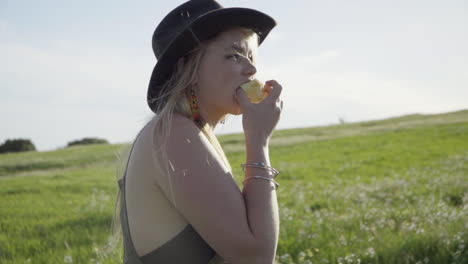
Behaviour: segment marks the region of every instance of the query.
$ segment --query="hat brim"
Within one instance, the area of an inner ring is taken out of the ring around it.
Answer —
[[[232,27],[239,26],[251,29],[258,34],[259,40],[259,46],[269,33],[276,25],[275,20],[269,16],[259,11],[246,8],[222,8],[206,13],[195,20],[183,31],[178,35],[161,55],[154,68],[149,83],[147,95],[147,101],[150,108],[156,113],[157,101],[153,98],[158,98],[161,94],[161,88],[172,74],[178,59],[185,55],[199,45],[199,43],[209,39],[213,37],[219,33]]]

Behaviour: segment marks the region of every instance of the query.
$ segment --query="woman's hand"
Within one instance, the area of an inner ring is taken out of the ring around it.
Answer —
[[[243,127],[247,144],[255,142],[263,145],[263,146],[267,145],[274,129],[278,123],[283,106],[283,102],[280,97],[282,89],[282,87],[276,80],[270,80],[265,83],[265,90],[269,95],[261,102],[257,104],[251,103],[245,92],[241,88],[237,89],[236,94],[237,99],[243,114]]]

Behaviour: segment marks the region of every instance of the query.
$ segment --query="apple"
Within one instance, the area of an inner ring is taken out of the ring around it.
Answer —
[[[267,97],[267,93],[264,90],[264,83],[263,83],[257,79],[256,79],[251,80],[251,81],[241,85],[240,87],[246,92],[247,96],[253,104],[254,103],[259,103],[264,99]]]

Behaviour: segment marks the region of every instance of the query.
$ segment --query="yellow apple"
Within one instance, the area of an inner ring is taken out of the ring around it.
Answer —
[[[255,79],[251,81],[240,86],[246,93],[248,97],[252,103],[259,103],[264,99],[266,98],[267,94],[264,90],[264,84],[260,81],[257,79]]]

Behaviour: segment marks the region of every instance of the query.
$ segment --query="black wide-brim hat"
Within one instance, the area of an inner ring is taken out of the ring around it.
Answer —
[[[202,42],[215,36],[219,33],[236,26],[248,28],[257,33],[259,38],[259,44],[261,44],[271,30],[276,24],[275,20],[269,16],[256,10],[245,8],[224,8],[220,4],[213,0],[191,0],[179,6],[170,12],[160,23],[157,27],[153,35],[152,42],[152,46],[157,62],[153,70],[150,81],[147,94],[147,102],[152,111],[156,113],[161,106],[161,101],[157,100],[163,92],[162,88],[173,72],[177,63],[178,59],[184,56],[195,48]]]

